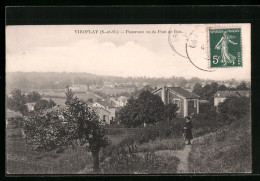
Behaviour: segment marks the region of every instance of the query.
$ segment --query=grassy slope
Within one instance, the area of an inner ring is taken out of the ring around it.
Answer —
[[[63,153],[55,153],[54,151],[50,152],[36,152],[27,147],[25,141],[20,134],[21,132],[19,128],[12,129],[8,127],[6,138],[6,147],[7,159],[6,163],[7,169],[7,173],[16,174],[72,174],[77,172],[83,169],[87,165],[92,165],[92,158],[90,154],[81,148],[77,148],[73,150],[67,150]]]
[[[251,165],[252,161],[251,154],[251,126],[249,118],[242,118],[244,119],[238,120],[225,128],[223,128],[214,134],[210,134],[205,136],[201,139],[194,142],[189,158],[189,166],[190,172],[197,173],[228,173],[247,172],[251,172]]]

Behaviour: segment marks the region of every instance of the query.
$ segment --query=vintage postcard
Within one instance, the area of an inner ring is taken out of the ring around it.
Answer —
[[[252,173],[251,121],[251,24],[178,24],[86,25],[40,25],[6,26],[6,174],[189,174],[212,173]]]

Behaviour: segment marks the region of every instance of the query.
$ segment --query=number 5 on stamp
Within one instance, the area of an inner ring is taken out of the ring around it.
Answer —
[[[239,28],[227,28],[223,29],[209,29],[209,43],[210,63],[210,68],[214,68],[233,67],[242,67],[242,62],[241,41],[241,29]]]

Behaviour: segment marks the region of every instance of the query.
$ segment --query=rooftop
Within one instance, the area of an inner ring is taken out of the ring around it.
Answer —
[[[91,109],[96,112],[99,112],[101,109],[109,113],[111,113],[109,111],[101,107],[92,107]]]
[[[179,87],[166,87],[166,88],[175,92],[188,99],[196,99],[200,98],[199,96],[191,92],[190,92],[187,90],[183,88]],[[158,89],[152,92],[155,92],[162,89],[162,87]]]
[[[129,97],[121,96],[117,99],[122,102],[127,102],[128,98]]]
[[[225,98],[229,96],[238,96],[242,97],[246,96],[244,97],[249,97],[250,93],[249,91],[217,91],[215,95],[214,96],[214,97],[219,98]]]
[[[95,101],[105,107],[114,107],[106,101],[97,100]]]

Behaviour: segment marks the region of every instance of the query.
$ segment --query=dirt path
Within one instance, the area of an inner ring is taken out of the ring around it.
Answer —
[[[185,145],[185,147],[181,150],[161,150],[155,151],[155,154],[158,155],[162,155],[171,157],[175,157],[179,158],[180,161],[177,168],[177,172],[175,173],[190,173],[189,170],[189,162],[188,160],[192,145]],[[200,140],[204,138],[206,136],[201,136],[203,137],[198,137],[192,140],[192,144],[196,144],[201,141]],[[83,171],[78,172],[78,174],[82,174],[82,173],[86,172],[86,169],[82,170]],[[141,155],[144,153],[138,153]]]
[[[186,145],[183,150],[160,150],[155,152],[155,154],[161,155],[164,154],[162,155],[177,156],[175,157],[179,158],[180,162],[178,165],[177,169],[177,173],[187,173],[189,172],[188,159],[189,154],[191,150],[191,145]]]
[[[185,145],[184,149],[180,150],[160,150],[155,152],[155,154],[162,155],[177,156],[175,157],[179,158],[180,162],[178,165],[177,169],[177,173],[189,173],[189,161],[188,161],[190,150],[191,152],[191,146],[193,145]],[[192,143],[194,143],[198,142],[201,138],[202,137],[199,137],[192,140]]]

